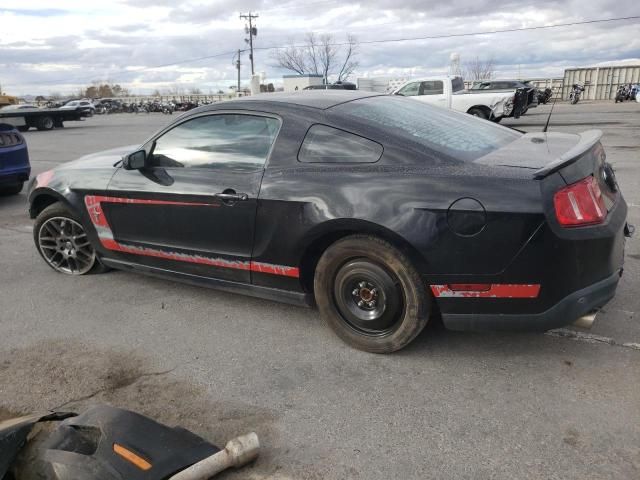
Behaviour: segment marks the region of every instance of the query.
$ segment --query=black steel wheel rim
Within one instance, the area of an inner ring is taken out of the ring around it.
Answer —
[[[361,334],[372,336],[382,336],[390,334],[398,327],[404,311],[404,298],[402,288],[398,279],[384,267],[364,258],[350,260],[343,264],[337,271],[334,282],[333,297],[335,306],[344,322],[352,329]]]
[[[95,251],[92,246],[82,225],[76,221],[65,217],[52,217],[42,224],[38,232],[38,246],[44,258],[56,271],[67,274],[80,275],[89,272],[93,267],[96,261]]]

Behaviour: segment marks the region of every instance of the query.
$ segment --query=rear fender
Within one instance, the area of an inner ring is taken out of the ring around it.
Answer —
[[[372,222],[358,219],[334,219],[323,223],[311,229],[305,236],[301,242],[301,247],[298,256],[302,282],[305,289],[309,291],[313,283],[313,274],[319,258],[330,245],[341,238],[354,234],[373,235],[388,241],[406,255],[419,272],[427,271],[427,261],[405,238],[383,226]]]

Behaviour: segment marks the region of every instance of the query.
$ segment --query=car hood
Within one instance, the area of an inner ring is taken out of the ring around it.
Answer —
[[[73,161],[62,164],[55,170],[60,170],[84,168],[109,168],[114,167],[114,164],[121,160],[123,156],[138,150],[140,146],[136,144],[103,151],[87,155]]]
[[[537,170],[542,168],[556,160],[580,142],[581,136],[576,134],[556,133],[541,133],[528,133],[511,143],[476,160],[478,164],[501,167],[512,167]]]

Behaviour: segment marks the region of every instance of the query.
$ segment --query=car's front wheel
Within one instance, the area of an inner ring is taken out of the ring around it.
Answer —
[[[60,203],[56,203],[46,208],[37,216],[34,226],[34,241],[39,252],[47,264],[59,273],[74,275],[80,275],[90,273],[100,273],[109,269],[101,264],[81,222],[67,207]]]
[[[355,348],[374,353],[389,353],[405,347],[422,331],[428,321],[431,303],[431,298],[418,273],[405,255],[389,243],[376,237],[363,235],[353,235],[340,240],[327,249],[320,259],[316,268],[314,286],[316,302],[323,318],[339,337]]]
[[[6,186],[1,186],[0,189],[0,195],[15,195],[19,194],[22,190],[24,185],[24,182],[16,182],[18,183],[8,185]]]

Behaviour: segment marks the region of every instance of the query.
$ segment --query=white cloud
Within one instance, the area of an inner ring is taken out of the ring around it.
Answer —
[[[236,74],[232,61],[233,52],[244,47],[244,22],[237,17],[241,10],[259,12],[257,47],[285,45],[288,41],[301,42],[306,32],[329,33],[342,40],[348,31],[361,40],[358,75],[379,75],[402,76],[445,72],[451,51],[459,52],[463,62],[476,56],[495,59],[500,74],[504,76],[559,76],[565,67],[598,63],[640,57],[638,22],[628,21],[499,34],[389,43],[366,44],[371,40],[454,34],[555,24],[626,15],[634,10],[635,3],[630,0],[597,0],[590,2],[575,0],[541,0],[528,4],[513,0],[464,0],[453,2],[430,0],[378,0],[350,3],[339,0],[278,1],[272,0],[185,0],[120,0],[114,1],[40,0],[0,1],[0,60],[3,64],[0,74],[3,90],[17,94],[45,94],[52,91],[73,91],[95,80],[112,80],[141,92],[173,87],[211,89],[226,88]],[[256,50],[256,72],[266,71],[269,81],[277,81],[284,72],[275,67],[270,50]],[[227,52],[221,56],[159,69],[150,67]],[[243,54],[244,73],[248,72],[248,56]]]

